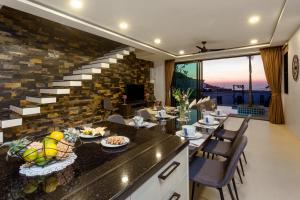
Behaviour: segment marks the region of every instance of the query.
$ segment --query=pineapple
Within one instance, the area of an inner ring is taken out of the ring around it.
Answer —
[[[8,152],[7,153],[7,157],[6,157],[8,160],[8,156],[17,157],[19,156],[17,155],[22,155],[25,150],[27,149],[26,146],[32,142],[26,137],[23,138],[9,142],[7,142],[1,145],[2,146],[8,146],[9,148]]]
[[[74,146],[79,136],[79,131],[73,128],[69,128],[64,131],[64,139],[62,139],[59,143],[58,141],[57,148],[58,152],[56,156],[57,159],[60,160],[66,159],[69,155],[73,152]]]

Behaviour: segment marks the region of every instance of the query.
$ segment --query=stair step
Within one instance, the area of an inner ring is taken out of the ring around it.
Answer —
[[[121,51],[126,50],[124,51],[134,52],[135,50],[135,48],[131,47],[127,47],[123,48],[119,48],[111,51],[112,53],[115,52]]]
[[[11,110],[21,115],[28,115],[39,114],[40,112],[40,107],[19,107],[12,105],[10,105],[10,110]]]
[[[101,68],[99,69],[104,68],[109,68],[109,64],[107,63],[103,63],[99,62],[99,63],[90,64],[86,65],[84,65],[80,68],[84,69],[97,68]]]
[[[92,75],[82,74],[80,75],[75,75],[65,76],[64,75],[63,80],[92,80]]]
[[[52,86],[63,87],[73,87],[71,86],[76,87],[82,86],[82,82],[80,81],[56,81],[52,83]]]
[[[101,58],[99,59],[98,59],[94,61],[90,62],[91,64],[98,63],[107,63],[112,64],[117,63],[117,59],[113,58]]]
[[[122,59],[123,59],[123,55],[122,54],[114,53],[107,53],[109,54],[105,54],[103,57],[97,58],[97,60],[107,58]]]
[[[70,94],[70,89],[40,89],[40,93],[47,94]]]
[[[18,126],[21,126],[22,124],[22,118],[13,114],[2,114],[0,117],[0,128],[4,129],[7,128]]]
[[[86,69],[78,70],[73,71],[73,74],[101,74],[101,68],[90,68]]]
[[[47,104],[56,103],[56,97],[31,97],[27,96],[26,99],[28,101],[34,103],[43,104]]]
[[[111,51],[110,53],[105,54],[105,56],[113,55],[116,54],[120,54],[124,56],[129,55],[130,55],[130,51],[126,50],[113,50],[115,51]]]

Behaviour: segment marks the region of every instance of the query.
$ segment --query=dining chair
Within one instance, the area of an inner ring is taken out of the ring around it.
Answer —
[[[207,154],[207,158],[209,158],[209,154],[212,154],[212,158],[213,160],[215,155],[220,156],[227,158],[231,155],[233,150],[234,150],[236,145],[237,145],[240,138],[241,137],[243,136],[246,131],[248,127],[248,123],[246,122],[247,123],[243,123],[241,128],[238,132],[236,136],[232,142],[220,141],[221,140],[212,139],[208,140],[204,146],[202,150],[203,152],[203,156],[205,156],[205,152]],[[244,168],[242,163],[241,160],[239,160],[243,175],[245,175]],[[237,170],[241,183],[243,183],[243,181],[238,167],[237,165]]]
[[[245,123],[249,123],[250,119],[251,119],[251,115],[248,115],[243,121],[239,129],[236,131],[229,130],[225,129],[220,129],[214,133],[214,136],[220,140],[226,140],[233,141],[238,133],[243,127]],[[243,152],[242,154],[246,164],[247,164],[247,161],[245,153]]]
[[[193,182],[192,189],[192,195],[191,199],[193,200],[195,191],[195,183],[197,183],[205,186],[212,187],[218,189],[220,196],[221,200],[224,200],[223,187],[227,185],[232,200],[235,199],[232,191],[230,182],[232,181],[235,193],[237,200],[239,200],[237,189],[234,177],[234,173],[237,167],[238,162],[247,144],[247,136],[242,136],[238,141],[234,149],[231,153],[230,157],[225,161],[210,160],[204,157],[195,157],[191,162],[189,168],[189,179]]]
[[[122,124],[126,125],[124,124],[126,124],[124,119],[121,115],[117,114],[113,114],[115,115],[110,115],[107,120],[108,121],[115,123]]]
[[[118,108],[114,108],[111,102],[111,99],[109,98],[104,98],[103,102],[103,106],[104,110],[105,110],[109,112],[109,114],[111,114],[116,111],[118,110]]]
[[[141,118],[142,116],[144,120],[152,120],[153,118],[151,114],[149,113],[147,109],[141,109],[137,111],[137,115],[141,116]]]

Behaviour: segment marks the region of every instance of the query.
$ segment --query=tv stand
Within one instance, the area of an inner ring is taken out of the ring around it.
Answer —
[[[143,108],[152,106],[153,104],[153,102],[143,101],[137,101],[133,102],[126,102],[126,104],[120,104],[119,107],[119,112],[123,117],[128,118],[133,117],[135,113],[135,111]]]

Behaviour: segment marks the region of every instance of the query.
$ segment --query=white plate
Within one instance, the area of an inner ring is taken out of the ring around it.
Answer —
[[[204,125],[211,126],[219,125],[219,122],[215,120],[213,123],[207,123],[203,120],[205,119],[202,119],[198,121],[199,123]]]
[[[185,136],[182,130],[179,131],[178,132],[177,130],[176,135],[180,137],[184,137],[188,139],[199,139],[204,136],[202,135],[204,134],[199,133],[201,132],[196,132],[194,136]]]
[[[146,127],[150,124],[147,122],[142,122],[144,123],[140,126],[137,127],[141,128]],[[130,126],[134,126],[135,128],[135,123],[131,121],[127,124]]]
[[[115,148],[124,146],[128,144],[129,144],[130,140],[130,139],[124,136],[123,135],[124,139],[124,143],[120,145],[116,145],[108,144],[107,142],[107,138],[101,140],[101,145],[105,147],[111,148]]]
[[[93,134],[88,135],[81,132],[79,135],[81,138],[90,139],[100,137],[103,135],[91,135]]]
[[[223,113],[222,113],[219,115],[216,114],[218,113],[213,112],[209,114],[215,117],[227,117],[227,114]]]
[[[162,116],[156,115],[155,116],[156,118],[165,119],[169,119],[171,117],[167,116],[161,117]]]

